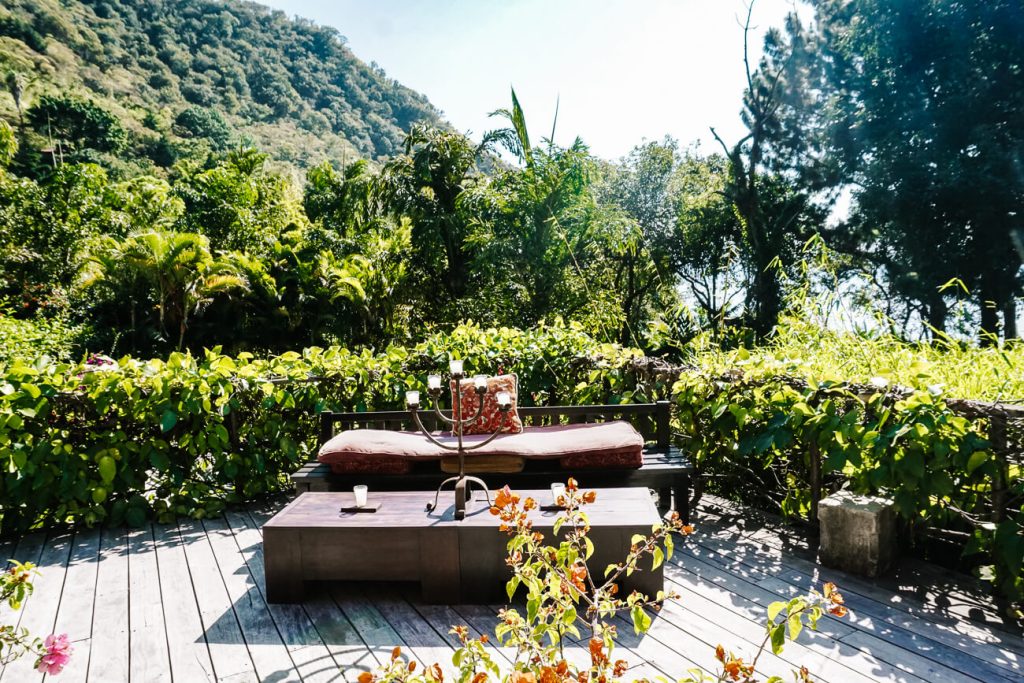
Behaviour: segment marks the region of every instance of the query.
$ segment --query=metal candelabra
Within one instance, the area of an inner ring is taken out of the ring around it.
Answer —
[[[454,484],[455,504],[454,519],[461,520],[465,519],[467,498],[473,484],[485,492],[489,505],[491,501],[489,489],[484,481],[477,477],[467,475],[465,471],[465,460],[467,451],[478,449],[488,444],[502,433],[511,404],[508,392],[498,392],[496,398],[502,417],[498,430],[482,441],[468,445],[463,440],[464,430],[478,421],[482,414],[487,387],[487,378],[482,375],[476,375],[473,389],[479,398],[475,415],[467,418],[462,415],[462,381],[464,377],[461,360],[452,360],[449,365],[454,386],[452,390],[453,404],[449,415],[445,415],[438,404],[442,389],[440,375],[431,375],[428,379],[428,393],[431,398],[433,412],[441,421],[451,426],[451,431],[457,439],[456,445],[447,444],[436,438],[422,423],[419,413],[419,391],[406,391],[407,405],[416,426],[430,441],[443,449],[456,452],[458,456],[458,474],[443,481],[439,486],[432,502],[428,502],[426,508],[428,512],[436,509],[441,491],[449,484]]]

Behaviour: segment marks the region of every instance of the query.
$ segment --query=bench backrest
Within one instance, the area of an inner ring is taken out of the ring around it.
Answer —
[[[613,420],[625,420],[631,422],[647,441],[654,441],[660,448],[668,448],[670,444],[670,405],[668,401],[659,401],[655,403],[608,405],[518,407],[518,413],[525,426],[543,426],[555,424],[568,424],[601,422]],[[363,428],[397,430],[415,430],[409,411],[343,412],[320,412],[320,427],[319,440],[320,446],[335,435],[336,427],[342,430]],[[429,410],[420,410],[420,417],[427,429],[440,429],[439,420]]]

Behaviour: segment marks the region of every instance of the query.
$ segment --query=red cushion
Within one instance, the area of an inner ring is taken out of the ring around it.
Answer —
[[[519,456],[529,459],[560,459],[564,469],[623,468],[639,468],[642,464],[643,437],[628,423],[620,421],[602,423],[530,427],[518,434],[503,434],[487,445],[467,453],[468,459],[478,454]],[[329,464],[335,473],[406,473],[414,460],[431,461],[453,452],[440,448],[418,432],[357,429],[342,432],[322,446],[318,455],[319,461]],[[472,444],[488,439],[487,435],[466,435],[463,443]],[[442,443],[454,445],[457,439],[447,433],[435,435]]]
[[[487,378],[487,391],[484,395],[484,405],[479,419],[465,428],[463,434],[492,434],[497,431],[513,434],[523,432],[523,425],[518,414],[517,377],[514,373]],[[474,378],[462,379],[462,417],[467,418],[475,415],[479,405],[479,398],[474,388]],[[506,416],[498,408],[496,396],[499,391],[509,392],[511,408]],[[453,380],[450,384],[453,392],[456,385]]]

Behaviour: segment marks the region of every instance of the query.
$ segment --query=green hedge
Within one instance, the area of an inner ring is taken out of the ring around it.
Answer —
[[[44,358],[33,362],[15,361],[0,367],[0,533],[8,534],[56,523],[112,521],[139,524],[148,518],[169,519],[177,514],[202,516],[218,512],[225,504],[287,487],[287,475],[312,456],[316,437],[315,413],[327,409],[372,410],[402,407],[405,389],[424,388],[427,373],[446,367],[449,353],[466,359],[469,372],[517,372],[523,404],[647,401],[631,380],[625,366],[640,352],[597,343],[577,326],[558,323],[529,331],[482,329],[469,323],[411,348],[391,348],[379,353],[313,348],[264,360],[244,354],[232,358],[211,350],[201,357],[174,353],[166,360],[121,359],[115,363],[68,364]]]
[[[1003,594],[1019,601],[1024,595],[1024,473],[1007,451],[997,456],[989,440],[990,418],[967,419],[949,407],[939,386],[911,391],[879,385],[807,380],[773,374],[771,368],[749,367],[746,372],[713,373],[706,371],[683,373],[673,387],[677,424],[702,472],[713,474],[715,488],[746,500],[775,502],[785,515],[807,517],[811,505],[810,454],[819,453],[825,488],[844,486],[861,493],[881,493],[893,499],[901,516],[916,532],[928,527],[969,532],[968,554],[981,554],[983,576],[994,581]],[[993,490],[996,483],[1005,487],[1000,513],[994,515]],[[1010,430],[1006,450],[1019,453],[1021,433]]]
[[[139,524],[149,518],[217,514],[226,504],[286,488],[287,476],[314,453],[317,412],[327,409],[369,410],[401,408],[405,389],[423,389],[427,374],[445,366],[450,353],[467,360],[469,372],[517,372],[523,405],[649,401],[674,391],[676,429],[701,469],[724,494],[778,504],[786,515],[806,515],[809,506],[808,453],[822,453],[825,482],[893,496],[904,518],[922,525],[970,531],[969,551],[988,557],[985,571],[1010,596],[1022,595],[1024,477],[1020,467],[996,458],[988,441],[988,422],[961,417],[948,408],[939,388],[900,392],[864,385],[781,376],[772,364],[745,363],[743,373],[705,368],[671,368],[634,350],[597,342],[577,326],[558,323],[527,331],[482,329],[470,323],[409,348],[392,347],[380,352],[314,348],[266,359],[207,352],[201,357],[175,353],[165,360],[122,359],[113,364],[14,361],[0,367],[0,534],[55,524],[109,522]],[[991,522],[992,481],[1001,472],[1007,482],[1005,518]]]

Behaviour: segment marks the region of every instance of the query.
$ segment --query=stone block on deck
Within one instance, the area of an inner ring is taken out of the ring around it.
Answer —
[[[821,500],[818,509],[820,532],[819,562],[826,566],[871,577],[879,576],[892,566],[897,554],[897,518],[893,502],[885,498],[853,494],[848,491],[839,491]]]

